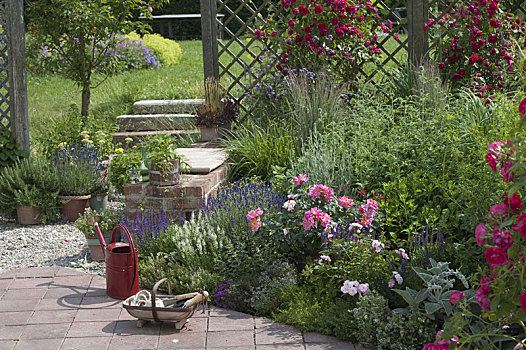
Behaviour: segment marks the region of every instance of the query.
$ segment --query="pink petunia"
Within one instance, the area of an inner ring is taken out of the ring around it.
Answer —
[[[485,237],[487,233],[487,230],[484,224],[483,223],[479,223],[476,228],[475,232],[475,236],[476,240],[478,246],[482,247],[483,245],[487,244],[487,240],[482,238]]]

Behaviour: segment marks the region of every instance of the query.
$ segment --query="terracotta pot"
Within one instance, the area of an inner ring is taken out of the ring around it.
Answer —
[[[84,212],[87,206],[89,206],[89,202],[90,194],[85,196],[58,196],[57,198],[68,202],[63,203],[61,207],[61,213],[68,221],[73,222],[77,220]]]
[[[153,169],[150,163],[149,168],[149,177],[150,185],[157,186],[171,186],[175,185],[179,183],[180,175],[180,160],[175,158],[172,162],[172,168],[167,172],[161,172]]]
[[[106,209],[108,204],[108,196],[107,192],[102,194],[94,194],[90,196],[89,202],[90,208],[95,211],[99,211],[100,212]]]
[[[38,216],[39,213],[38,208],[30,206],[25,206],[21,207],[17,207],[17,215],[18,223],[22,225],[29,225],[42,224],[41,220]]]
[[[200,127],[201,135],[201,141],[209,141],[216,140],[218,136],[218,128],[217,126],[215,127]]]
[[[88,237],[85,233],[85,235],[88,245],[90,252],[91,259],[94,261],[101,261],[105,260],[105,255],[104,257],[103,249],[98,238],[96,236],[94,237],[92,236]],[[113,231],[109,231],[102,234],[105,240],[106,244],[109,244],[111,240],[112,232]],[[94,233],[95,232],[95,228],[93,228]]]

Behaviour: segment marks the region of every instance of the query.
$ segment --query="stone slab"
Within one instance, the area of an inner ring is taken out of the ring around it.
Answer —
[[[158,135],[169,135],[173,138],[181,137],[194,136],[200,135],[198,130],[165,130],[161,131],[140,131],[122,132],[118,132],[114,133],[113,138],[114,143],[119,143],[126,144],[126,138],[130,138],[133,140],[129,145],[135,145],[141,142],[145,141],[149,138]]]
[[[196,117],[191,114],[143,114],[139,115],[123,115],[117,117],[117,123],[121,132],[126,131],[155,131],[168,130],[191,129],[195,129],[195,126],[193,122]]]
[[[138,114],[176,114],[191,113],[195,111],[197,107],[204,102],[204,99],[184,99],[182,100],[146,100],[135,102],[133,105],[133,113],[137,115]]]
[[[190,167],[188,168],[190,174],[207,174],[218,168],[220,166],[225,162],[227,158],[227,154],[223,149],[217,148],[178,148],[177,151],[178,153],[183,155],[185,159],[188,163]]]

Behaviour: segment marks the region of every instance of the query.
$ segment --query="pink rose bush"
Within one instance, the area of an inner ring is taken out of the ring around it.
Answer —
[[[526,286],[524,282],[526,275],[526,255],[524,249],[526,241],[526,214],[520,194],[514,191],[513,195],[505,192],[503,202],[493,205],[489,210],[486,222],[479,223],[475,229],[475,239],[478,246],[484,249],[484,258],[487,264],[476,290],[474,303],[479,307],[481,311],[475,310],[470,304],[471,300],[467,300],[459,294],[451,295],[450,302],[461,306],[462,310],[453,317],[454,322],[445,324],[445,338],[457,335],[459,344],[468,344],[478,347],[492,337],[481,336],[471,332],[469,328],[461,326],[473,322],[477,323],[478,333],[488,333],[497,339],[504,339],[513,344],[520,342],[524,337],[515,338],[512,334],[507,332],[514,324],[519,327],[523,327],[522,321],[526,320]],[[516,159],[516,150],[514,144],[522,145],[520,138],[516,138],[514,142],[494,142],[489,146],[486,160],[491,169],[502,174],[503,181],[513,183],[515,176],[512,166],[522,165],[522,161]],[[523,185],[511,187],[519,190]],[[502,328],[505,323],[506,327]]]
[[[460,2],[463,6],[453,9],[448,13],[439,13],[439,20],[435,22],[432,18],[423,27],[433,33],[438,45],[435,59],[445,79],[455,85],[469,88],[482,98],[488,99],[494,90],[504,88],[509,77],[515,74],[517,64],[521,55],[517,49],[526,47],[526,32],[524,23],[517,17],[504,11],[501,0],[477,1]]]
[[[298,67],[305,68],[311,71],[318,71],[322,66],[328,71],[332,71],[345,81],[355,81],[360,72],[359,68],[363,63],[372,61],[382,53],[378,45],[379,37],[378,33],[388,33],[394,24],[389,20],[384,22],[380,18],[380,12],[372,5],[370,0],[322,0],[318,1],[304,0],[285,0],[275,6],[282,7],[270,12],[275,14],[271,16],[263,28],[256,29],[254,33],[257,38],[264,41],[271,46],[278,47],[279,57],[276,68],[286,76],[289,71]]]
[[[251,230],[256,231],[263,227],[268,230],[272,238],[278,241],[280,246],[289,253],[295,252],[304,256],[306,251],[311,259],[318,256],[324,242],[342,238],[351,238],[366,235],[372,230],[380,209],[376,200],[364,197],[365,203],[344,195],[338,196],[333,188],[324,184],[311,184],[307,174],[299,174],[291,178],[290,192],[279,215],[267,218],[264,224],[261,220],[262,213],[259,209],[251,210],[246,216]]]

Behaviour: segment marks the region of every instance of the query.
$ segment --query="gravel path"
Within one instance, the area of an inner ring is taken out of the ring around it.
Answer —
[[[72,223],[62,223],[28,226],[17,225],[14,220],[10,220],[0,217],[0,273],[19,267],[56,266],[71,267],[88,273],[104,275],[105,271],[104,262],[92,262],[89,258],[89,251],[85,237]]]

